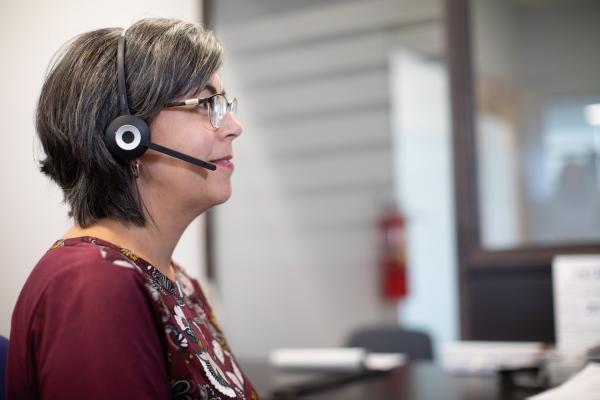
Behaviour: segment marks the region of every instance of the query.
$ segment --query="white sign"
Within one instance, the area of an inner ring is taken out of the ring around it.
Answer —
[[[555,323],[557,339],[557,347],[558,351],[577,352],[584,352],[594,346],[600,345],[600,255],[560,255],[553,260],[553,278]]]

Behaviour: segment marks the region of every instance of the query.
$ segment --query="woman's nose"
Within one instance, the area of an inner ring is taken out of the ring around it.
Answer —
[[[220,130],[225,138],[233,140],[242,134],[243,130],[242,126],[235,116],[230,113],[227,113],[222,122],[223,122]]]

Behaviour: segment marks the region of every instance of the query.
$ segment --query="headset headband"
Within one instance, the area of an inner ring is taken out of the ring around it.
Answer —
[[[121,115],[130,115],[130,111],[128,105],[126,85],[125,64],[125,32],[124,30],[119,38],[118,45],[117,64],[118,62],[118,80],[119,98],[121,110]]]

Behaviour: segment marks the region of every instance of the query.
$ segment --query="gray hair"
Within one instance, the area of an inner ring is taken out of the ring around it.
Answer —
[[[86,227],[103,218],[111,218],[143,227],[146,222],[143,206],[133,175],[127,163],[119,161],[110,154],[104,142],[104,132],[109,123],[120,114],[117,83],[117,45],[122,28],[105,28],[81,34],[65,45],[50,68],[39,98],[36,115],[36,129],[46,157],[40,161],[40,170],[59,185],[70,208],[69,214],[79,226]],[[198,24],[169,19],[142,19],[126,30],[126,79],[130,112],[150,124],[166,103],[203,90],[214,73],[220,68],[222,60],[222,48],[211,32]]]

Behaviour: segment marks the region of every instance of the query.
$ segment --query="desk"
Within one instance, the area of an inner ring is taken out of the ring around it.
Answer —
[[[531,391],[512,388],[503,388],[498,378],[494,377],[464,376],[451,376],[447,374],[439,367],[431,363],[417,363],[397,368],[389,372],[353,381],[321,392],[299,397],[308,400],[522,400],[536,393]],[[302,383],[312,382],[323,379],[327,375],[310,372],[293,372],[277,370],[269,366],[266,362],[256,361],[241,362],[244,371],[254,385],[262,399],[280,399],[272,395],[276,390],[287,388]]]

